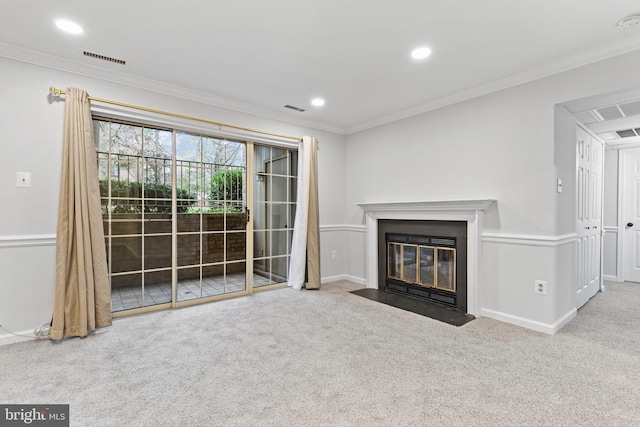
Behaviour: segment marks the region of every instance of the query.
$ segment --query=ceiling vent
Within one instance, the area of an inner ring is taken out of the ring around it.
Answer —
[[[640,115],[640,101],[635,101],[637,102],[633,102],[619,105],[619,107],[627,117],[629,116]]]
[[[93,52],[83,51],[83,55],[89,57],[105,61],[122,65],[126,65],[126,61],[121,59],[111,57],[94,53]]]
[[[623,117],[623,115],[617,106],[612,106],[610,107],[600,108],[596,110],[604,120],[611,120],[618,119]]]
[[[625,130],[620,130],[616,131],[616,132],[620,138],[627,138],[634,137],[638,136],[638,131],[640,131],[640,129],[627,129]]]
[[[295,106],[290,105],[286,105],[283,107],[294,110],[298,112],[303,112],[306,110]]]

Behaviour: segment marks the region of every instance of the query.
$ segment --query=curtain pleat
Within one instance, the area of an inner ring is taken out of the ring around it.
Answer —
[[[56,283],[54,309],[50,337],[56,339],[78,336],[85,336],[96,329],[112,325],[110,293],[99,189],[92,121],[88,96],[85,91],[71,88],[66,91],[65,100],[63,152],[57,228],[56,269]]]
[[[315,138],[305,136],[299,146],[298,157],[298,185],[296,214],[294,226],[291,260],[289,272],[288,285],[299,290],[304,286],[308,289],[320,289],[320,252],[319,229],[319,219],[317,165],[317,142]]]

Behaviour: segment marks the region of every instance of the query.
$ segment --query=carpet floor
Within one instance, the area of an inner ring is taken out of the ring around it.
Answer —
[[[556,335],[550,336],[482,317],[458,327],[350,294],[360,286],[349,282],[334,282],[317,291],[276,290],[198,306],[114,320],[113,327],[83,339],[21,342],[0,347],[0,404],[69,403],[71,426],[626,426],[640,426],[640,283],[608,283],[606,292],[598,294]]]

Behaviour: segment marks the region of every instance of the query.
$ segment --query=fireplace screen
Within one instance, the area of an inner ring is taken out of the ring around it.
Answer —
[[[388,278],[419,286],[438,289],[456,293],[456,249],[452,248],[410,243],[388,242],[387,252],[388,256]]]

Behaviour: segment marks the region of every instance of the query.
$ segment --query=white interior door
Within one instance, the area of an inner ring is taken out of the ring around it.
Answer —
[[[601,284],[601,252],[602,230],[602,197],[603,143],[595,138],[578,126],[577,131],[577,191],[578,195],[577,218],[577,290],[576,308],[579,308],[599,291]]]
[[[624,252],[623,259],[623,272],[625,281],[629,281],[640,282],[640,149],[623,150],[623,179],[622,183],[623,207],[623,248]]]

